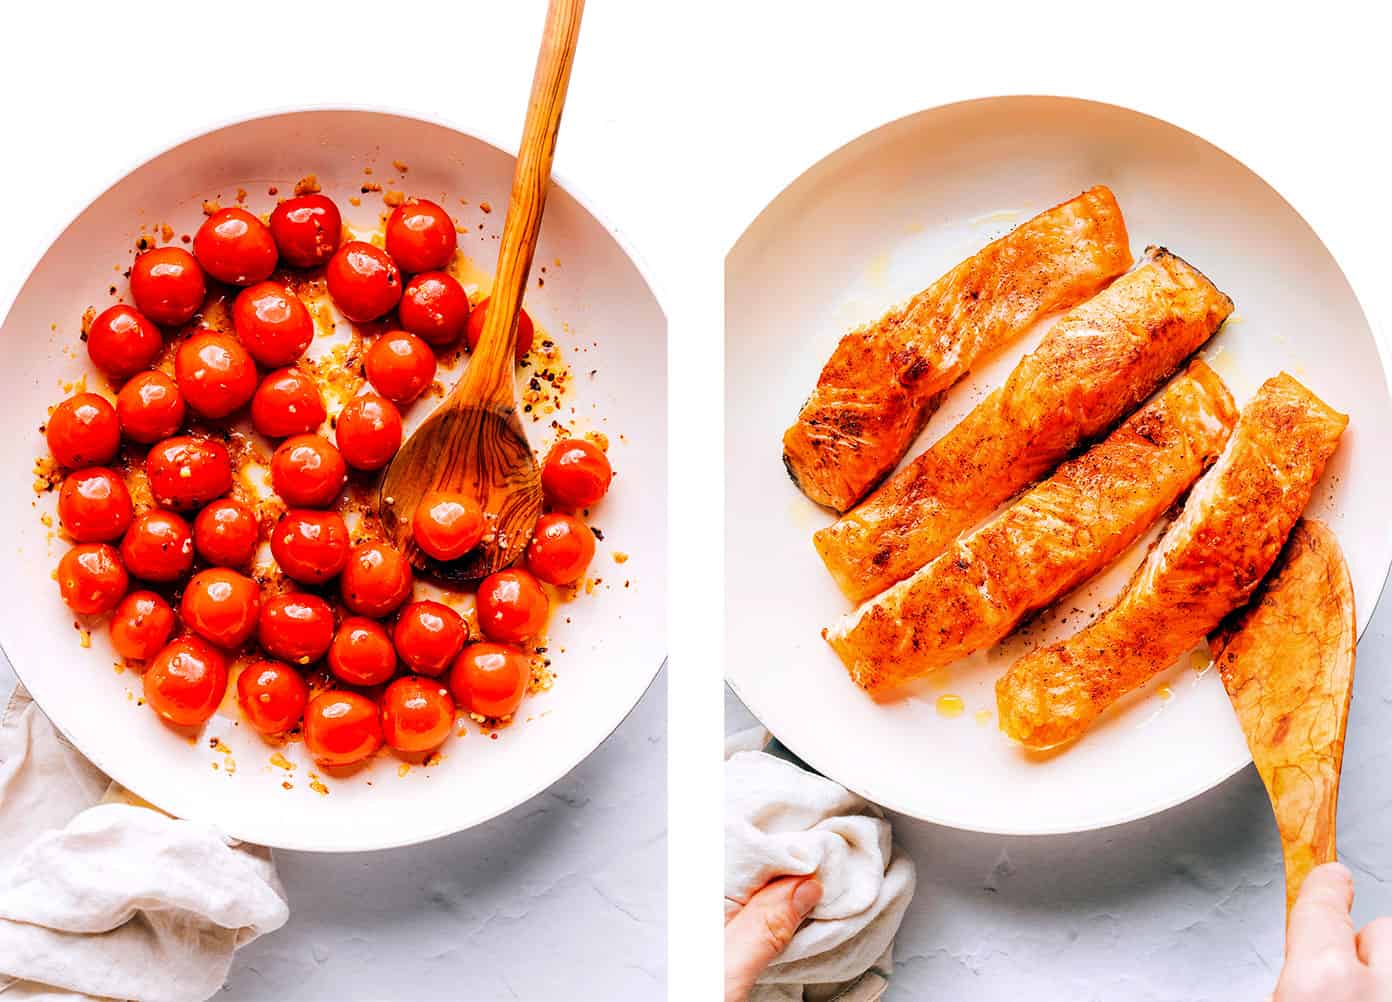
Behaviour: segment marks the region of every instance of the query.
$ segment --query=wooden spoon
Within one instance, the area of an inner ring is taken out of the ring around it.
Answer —
[[[401,447],[384,474],[379,491],[379,511],[386,532],[417,569],[453,584],[474,581],[515,562],[527,544],[543,504],[540,472],[518,412],[514,380],[517,317],[527,283],[549,185],[551,166],[584,4],[583,0],[550,0],[501,240],[495,279],[480,341],[459,381],[448,396]],[[411,542],[411,519],[423,496],[430,490],[458,491],[477,498],[490,524],[482,543],[461,559],[445,563],[431,559]]]
[[[1356,628],[1353,592],[1348,570],[1335,536],[1321,522],[1303,519],[1296,525],[1277,564],[1251,603],[1210,638],[1215,662],[1238,717],[1275,812],[1285,863],[1287,916],[1304,879],[1315,865],[1336,860],[1336,815],[1343,751],[1355,662]]]

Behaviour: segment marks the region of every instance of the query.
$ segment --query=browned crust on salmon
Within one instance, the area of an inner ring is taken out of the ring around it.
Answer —
[[[873,324],[854,330],[843,338],[822,371],[816,387],[784,439],[784,462],[792,478],[809,498],[842,513],[894,468],[941,402],[942,394],[982,357],[1007,343],[1048,313],[1072,307],[1100,290],[1132,264],[1123,217],[1111,191],[1099,186],[1038,215],[992,243]]]
[[[1136,268],[1059,320],[1032,353],[1022,359],[1001,387],[854,510],[814,535],[814,544],[840,589],[854,601],[864,600],[908,576],[944,551],[953,540],[1018,492],[1045,475],[1079,445],[1104,434],[1159,388],[1220,326],[1233,310],[1233,302],[1199,271],[1166,249],[1151,247]]]

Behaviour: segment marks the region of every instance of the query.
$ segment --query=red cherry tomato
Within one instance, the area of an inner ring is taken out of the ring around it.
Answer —
[[[131,524],[134,513],[130,495],[122,478],[109,468],[91,467],[68,474],[59,491],[58,512],[62,527],[78,542],[106,542],[119,538]]]
[[[586,439],[567,438],[555,443],[545,460],[541,472],[542,487],[547,497],[555,503],[573,508],[581,508],[594,505],[605,496],[612,478],[612,469],[604,452]]]
[[[191,579],[184,591],[180,608],[180,616],[185,626],[206,640],[223,648],[234,649],[245,643],[256,629],[260,605],[260,587],[255,581],[234,571],[222,568],[213,568],[200,572]]]
[[[246,504],[231,498],[223,498],[204,507],[196,517],[193,528],[193,544],[198,554],[211,565],[235,568],[244,566],[250,562],[259,544],[259,523],[257,517]]]
[[[399,308],[399,316],[402,327],[433,345],[444,346],[455,343],[464,334],[469,320],[470,306],[468,295],[458,281],[445,272],[434,271],[416,275],[406,284]]]
[[[307,665],[324,656],[334,638],[334,621],[332,609],[323,599],[310,594],[290,592],[275,596],[263,604],[259,615],[258,636],[260,645],[270,654],[292,664]]]
[[[400,612],[393,633],[393,639],[398,655],[412,670],[434,677],[447,669],[469,637],[468,626],[461,616],[447,605],[433,601],[420,601],[406,605]]]
[[[266,737],[274,737],[288,731],[301,721],[309,696],[309,689],[299,672],[289,666],[268,660],[258,660],[245,666],[238,676],[237,685],[238,702],[244,715],[253,728]]]
[[[405,271],[412,274],[440,270],[447,266],[457,245],[457,236],[453,221],[443,208],[431,201],[411,199],[395,209],[389,218],[386,228],[385,240],[387,251]]]
[[[173,435],[179,430],[186,413],[185,401],[174,380],[162,372],[156,370],[139,373],[126,382],[117,395],[116,411],[122,433],[133,441],[148,444]]]
[[[307,584],[320,584],[339,574],[347,564],[350,551],[350,539],[344,520],[338,513],[293,508],[280,519],[271,534],[271,552],[282,571],[293,580]]]
[[[116,411],[106,399],[94,393],[79,393],[62,401],[51,414],[45,428],[45,436],[51,453],[60,466],[74,469],[107,463],[116,456],[120,443],[120,427]]]
[[[324,507],[333,502],[346,481],[346,467],[343,457],[335,446],[318,435],[304,434],[285,439],[272,456],[271,473],[273,488],[289,505],[300,507]]]
[[[520,308],[517,324],[516,360],[520,362],[530,351],[534,342],[535,330],[533,322],[525,308]],[[469,316],[466,331],[466,339],[470,351],[476,350],[478,344],[481,339],[490,299],[486,297],[475,306]]]
[[[328,291],[340,311],[351,321],[366,322],[380,318],[398,304],[402,290],[401,274],[396,264],[383,250],[364,242],[354,241],[342,245],[327,264],[326,273]]]
[[[251,398],[257,386],[257,375],[255,365],[249,353],[235,338],[218,332],[203,330],[194,334],[181,344],[175,356],[175,375],[178,386],[190,408],[203,417],[214,419],[225,417],[245,405]]]
[[[439,682],[408,675],[392,682],[381,696],[382,727],[386,743],[396,751],[408,753],[428,752],[438,747],[449,737],[454,721],[454,704],[447,689]]]
[[[132,660],[147,661],[156,655],[166,644],[174,629],[175,623],[174,611],[165,599],[152,591],[137,591],[126,596],[116,608],[109,624],[110,635],[114,649],[121,657]]]
[[[573,516],[564,514],[545,514],[538,521],[526,553],[527,564],[532,573],[543,581],[555,585],[566,585],[576,581],[583,576],[595,553],[595,537],[587,525]]]
[[[481,540],[485,530],[485,520],[481,509],[476,500],[459,492],[430,491],[423,496],[413,515],[412,526],[413,539],[422,550],[435,559],[447,561],[457,559],[475,547]]]
[[[278,258],[277,246],[269,228],[250,212],[238,207],[229,207],[218,211],[205,220],[195,235],[193,243],[194,255],[206,273],[219,281],[234,285],[248,285],[265,280],[274,271]]]
[[[329,690],[312,699],[305,710],[303,731],[306,747],[317,763],[327,767],[345,767],[366,760],[381,747],[383,737],[378,707],[369,699],[355,692]]]
[[[202,268],[192,254],[178,247],[160,247],[143,253],[135,259],[130,276],[130,289],[137,308],[144,316],[158,324],[178,327],[188,322],[201,309],[206,293],[206,286]]]
[[[328,652],[328,664],[334,675],[345,683],[364,686],[376,685],[386,681],[395,672],[397,657],[390,638],[383,626],[374,620],[362,617],[349,617],[343,621],[335,634]]]
[[[316,430],[326,418],[326,412],[319,390],[312,377],[299,368],[291,367],[278,370],[267,375],[254,394],[251,405],[251,420],[256,431],[270,438],[283,438]]]
[[[314,338],[314,323],[308,311],[299,298],[284,285],[273,281],[264,281],[248,287],[238,294],[233,304],[232,317],[238,339],[255,360],[262,365],[271,368],[288,365],[300,357]]]
[[[505,643],[518,643],[539,633],[545,626],[549,610],[549,601],[543,588],[531,574],[519,569],[507,569],[490,575],[481,582],[477,594],[477,611],[480,628],[489,639]]]
[[[137,516],[123,538],[120,547],[121,557],[130,574],[146,581],[166,583],[181,579],[191,570],[194,557],[193,537],[188,523],[176,513],[160,509],[151,509]]]
[[[353,548],[340,580],[340,588],[343,601],[351,610],[365,616],[382,617],[394,610],[410,597],[414,578],[409,563],[398,550],[386,543],[370,542],[359,544]]]
[[[501,644],[484,642],[470,645],[461,652],[451,670],[449,683],[455,702],[468,712],[495,719],[509,716],[515,712],[526,693],[531,673],[530,659],[523,652]]]
[[[357,470],[375,470],[384,467],[395,454],[402,441],[402,419],[395,405],[377,393],[367,393],[354,397],[340,412],[335,421],[335,440],[345,462]]]
[[[172,641],[156,655],[143,677],[144,699],[154,712],[169,723],[180,726],[197,726],[207,721],[216,711],[226,691],[228,675],[225,657],[220,651],[198,637],[187,636]]]
[[[272,211],[269,226],[281,258],[289,265],[299,268],[315,267],[327,261],[338,247],[342,231],[341,215],[336,205],[329,197],[316,193],[292,197],[281,202]]]
[[[163,337],[158,327],[135,309],[123,304],[117,304],[106,309],[95,318],[88,329],[86,341],[89,355],[95,366],[114,379],[124,379],[153,365],[163,349]]]
[[[115,548],[107,543],[77,545],[68,550],[60,560],[57,571],[57,579],[63,599],[74,612],[81,615],[98,615],[112,610],[125,594],[129,584],[129,578]]]
[[[434,379],[437,363],[434,353],[422,339],[406,331],[390,331],[376,338],[366,354],[364,364],[368,380],[381,395],[398,404],[405,404],[415,399]]]
[[[147,455],[145,468],[153,496],[160,505],[181,510],[197,507],[228,492],[232,485],[231,461],[226,447],[216,440],[185,436],[176,436],[157,443]]]

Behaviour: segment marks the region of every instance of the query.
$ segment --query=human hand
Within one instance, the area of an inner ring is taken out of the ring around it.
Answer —
[[[1350,914],[1354,891],[1351,873],[1339,863],[1330,863],[1314,868],[1304,882],[1290,914],[1285,963],[1271,1002],[1389,1002],[1392,998],[1392,917],[1378,918],[1356,933]]]
[[[821,899],[823,891],[821,884],[815,877],[792,876],[773,880],[756,892],[742,908],[727,920],[725,928],[725,1002],[745,1002],[759,976],[787,946],[805,918]]]

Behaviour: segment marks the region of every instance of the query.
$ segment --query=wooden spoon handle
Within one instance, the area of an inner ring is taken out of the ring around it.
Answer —
[[[490,400],[509,408],[515,404],[513,375],[517,320],[527,283],[550,184],[551,167],[585,0],[550,0],[541,47],[538,57],[502,235],[495,277],[480,341],[459,389],[473,401]]]

